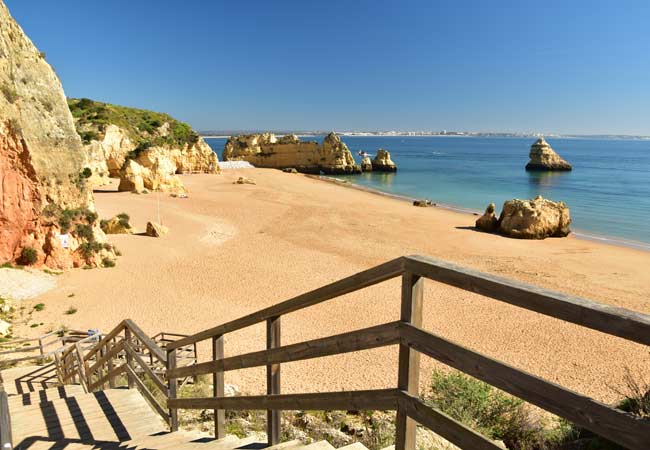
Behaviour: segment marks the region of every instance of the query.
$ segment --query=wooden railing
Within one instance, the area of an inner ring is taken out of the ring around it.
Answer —
[[[4,389],[1,383],[0,385],[0,448],[4,450],[13,448],[10,413],[7,394]]]
[[[428,356],[490,384],[632,450],[650,449],[650,421],[624,412],[456,344],[421,328],[424,279],[434,280],[523,308],[650,346],[650,316],[547,290],[527,284],[497,277],[422,256],[411,256],[399,258],[249,315],[167,344],[168,414],[172,431],[178,429],[177,409],[214,409],[216,438],[225,435],[225,410],[259,409],[267,410],[267,432],[270,445],[278,444],[280,436],[280,411],[300,409],[323,410],[397,410],[396,449],[415,449],[416,422],[426,427],[463,449],[500,449],[495,443],[441,412],[424,404],[418,397],[420,353]],[[360,330],[284,346],[280,342],[282,316],[351,292],[398,277],[402,279],[400,320]],[[291,394],[281,394],[280,369],[282,363],[388,346],[399,344],[398,380],[395,388],[378,390]],[[224,371],[267,366],[267,395],[224,397]],[[266,350],[224,358],[224,335],[261,322],[266,322]],[[213,374],[213,396],[205,398],[177,398],[177,379],[202,374]],[[213,347],[211,360],[187,367],[178,367],[177,350],[210,339]]]
[[[35,338],[12,340],[6,342],[0,343],[0,357],[7,358],[7,355],[12,355],[11,359],[0,359],[0,367],[31,360],[43,360],[52,358],[59,348],[66,345],[77,341],[87,336],[86,332],[75,330],[58,329]],[[16,348],[6,349],[9,347],[14,347]],[[53,350],[47,350],[53,347]],[[15,346],[20,345],[20,347]]]

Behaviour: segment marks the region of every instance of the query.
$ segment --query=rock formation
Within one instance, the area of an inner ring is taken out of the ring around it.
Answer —
[[[160,237],[167,234],[169,230],[166,226],[153,222],[148,222],[146,226],[146,235],[152,237]]]
[[[96,186],[108,183],[110,177],[121,178],[124,173],[131,174],[132,170],[126,169],[127,160],[134,160],[149,171],[145,171],[144,185],[148,189],[155,189],[150,186],[156,185],[156,189],[177,191],[182,189],[182,181],[173,175],[181,173],[219,173],[220,169],[217,156],[203,139],[186,124],[176,120],[166,114],[97,102],[87,99],[70,99],[68,103],[74,117],[77,130],[84,142],[84,146],[89,158],[88,167],[92,170],[91,183]],[[133,186],[133,180],[126,180],[121,186],[120,190],[130,190],[128,186]]]
[[[484,215],[478,218],[475,223],[476,228],[483,231],[489,232],[493,232],[497,231],[499,224],[495,211],[495,203],[490,203],[486,209]]]
[[[160,191],[178,193],[182,193],[186,191],[179,177],[175,175],[177,168],[172,159],[170,159],[168,151],[157,148],[153,148],[141,154],[134,159],[127,159],[124,164],[119,173],[120,177],[119,191],[127,191],[139,193],[147,191]]]
[[[431,200],[425,199],[417,199],[413,201],[413,206],[422,207],[429,207],[434,205]]]
[[[543,239],[547,237],[566,237],[570,232],[570,225],[571,221],[569,209],[564,202],[555,202],[539,196],[532,200],[525,200],[513,199],[505,202],[499,220],[499,232],[504,235],[517,238],[530,239]]]
[[[302,173],[348,174],[361,172],[360,166],[356,164],[352,155],[348,148],[335,133],[331,133],[326,136],[322,145],[314,141],[302,142],[294,135],[283,136],[280,140],[272,133],[232,136],[225,145],[222,157],[223,161],[247,161],[257,167],[274,168],[282,169],[287,168],[295,168]]]
[[[386,172],[396,172],[397,168],[396,164],[391,160],[390,153],[386,150],[380,148],[377,152],[376,157],[372,161],[372,167],[373,171]]]
[[[232,184],[249,184],[253,185],[257,184],[253,180],[246,177],[240,177]]]
[[[361,164],[361,170],[364,172],[370,172],[373,170],[372,161],[370,157],[366,156],[362,159]]]
[[[135,229],[130,225],[128,217],[122,214],[107,220],[102,220],[100,223],[101,229],[107,234],[133,234]]]
[[[100,265],[102,259],[115,256],[99,226],[94,209],[92,192],[87,186],[87,161],[60,83],[52,68],[14,20],[5,5],[0,0],[0,128],[0,262],[17,260],[26,249],[32,249],[36,252],[35,264],[58,268],[86,265]]]
[[[542,136],[532,145],[529,154],[530,160],[526,166],[526,170],[531,171],[568,171],[572,170],[572,166],[558,155],[550,146]]]

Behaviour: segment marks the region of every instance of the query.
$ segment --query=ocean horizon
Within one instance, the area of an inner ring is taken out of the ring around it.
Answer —
[[[366,151],[373,157],[379,147],[387,149],[398,166],[396,174],[375,172],[335,177],[373,190],[410,198],[426,198],[445,206],[470,212],[482,212],[489,203],[495,203],[499,213],[504,201],[514,198],[530,199],[539,195],[555,201],[564,201],[570,208],[572,219],[572,230],[582,237],[642,248],[650,250],[650,228],[646,222],[650,214],[650,141],[637,139],[593,138],[546,138],[552,148],[573,165],[572,172],[525,172],[530,146],[537,139],[529,137],[396,136],[342,136],[358,163],[357,151]],[[220,157],[227,138],[207,138],[206,141]],[[322,140],[322,135],[302,140]]]

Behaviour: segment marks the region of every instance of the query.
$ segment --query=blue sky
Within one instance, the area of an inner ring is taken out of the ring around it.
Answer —
[[[167,112],[199,129],[363,129],[436,130],[440,129],[588,133],[650,134],[650,1],[400,1],[318,1],[107,0],[4,0],[8,8],[61,76],[66,94]]]

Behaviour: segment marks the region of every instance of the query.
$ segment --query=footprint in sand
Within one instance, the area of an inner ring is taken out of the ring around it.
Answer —
[[[201,242],[207,245],[216,246],[221,245],[236,235],[237,229],[233,226],[227,223],[212,223],[206,230],[205,234],[200,238],[200,242]]]

